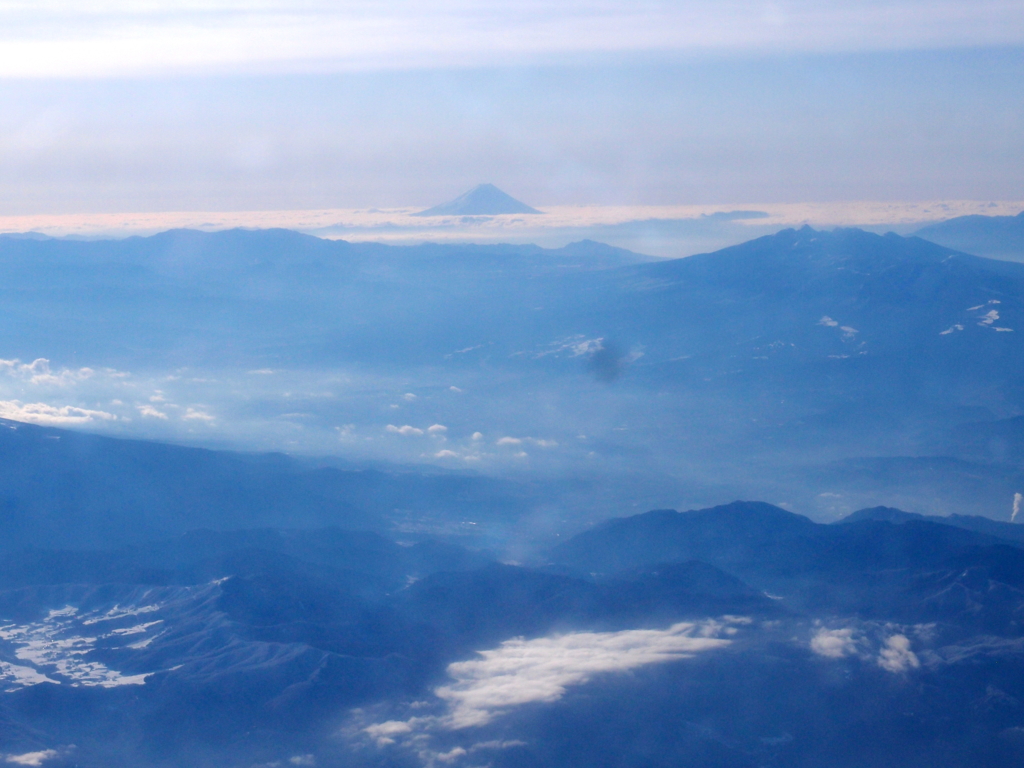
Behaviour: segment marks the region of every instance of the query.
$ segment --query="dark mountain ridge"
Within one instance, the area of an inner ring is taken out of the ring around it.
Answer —
[[[531,508],[539,489],[470,473],[346,468],[275,454],[249,454],[129,440],[0,420],[0,551],[30,547],[101,549],[144,542],[206,528],[222,531],[284,526],[309,528],[335,526],[385,532],[406,519],[461,519],[469,511],[484,521],[498,517],[507,523]],[[248,534],[256,542],[259,534]]]
[[[932,620],[954,609],[946,603],[937,608],[939,595],[960,594],[957,610],[993,631],[1015,632],[1024,615],[1024,550],[1018,542],[948,524],[913,519],[898,523],[869,518],[840,525],[824,525],[761,502],[735,502],[729,505],[681,513],[667,509],[609,521],[553,548],[548,555],[549,566],[571,573],[608,575],[661,562],[699,559],[733,574],[754,587],[781,596],[782,604],[792,610],[840,613],[914,621]],[[997,595],[1002,590],[1021,595],[1008,610]],[[985,584],[1002,584],[999,590]]]
[[[865,520],[881,520],[897,524],[916,521],[950,525],[1007,540],[1015,543],[1024,544],[1024,525],[1015,523],[994,520],[990,518],[972,515],[960,515],[954,514],[946,516],[928,515],[907,512],[898,509],[885,507],[877,507],[859,510],[834,523],[837,524],[859,522]]]
[[[660,702],[654,719],[704,759],[713,744],[718,765],[748,768],[766,755],[807,754],[819,760],[823,742],[812,731],[873,734],[906,760],[907,738],[934,765],[962,765],[925,749],[931,729],[948,719],[971,726],[950,736],[974,764],[998,766],[1012,751],[998,735],[1016,721],[996,703],[1023,694],[1020,636],[1024,614],[1024,549],[945,524],[871,520],[824,526],[766,503],[740,502],[683,513],[661,510],[608,522],[553,549],[547,569],[482,563],[479,555],[429,542],[405,548],[372,534],[342,530],[206,532],[107,553],[13,553],[0,555],[0,662],[30,663],[11,651],[27,642],[94,646],[55,671],[45,655],[32,657],[52,682],[26,684],[26,672],[1,698],[0,748],[15,755],[75,742],[75,752],[57,752],[53,765],[245,765],[316,753],[318,764],[407,765],[401,753],[370,751],[357,731],[339,730],[339,718],[368,713],[381,719],[404,706],[430,723],[435,686],[449,684],[447,665],[511,639],[556,638],[565,633],[645,629],[657,634],[675,622],[733,615],[737,639],[723,652],[596,678],[553,702],[526,707],[494,724],[472,728],[471,738],[504,740],[533,731],[537,718],[570,742],[598,722],[619,734],[619,746],[599,740],[604,754],[617,755],[645,732],[635,704],[607,723],[608,708],[638,698]],[[507,766],[527,755],[535,766],[592,764],[595,755],[581,742],[578,758],[545,756],[542,748],[529,742],[495,759]],[[145,682],[105,688],[71,684],[96,674],[97,663],[122,675],[146,675]],[[909,706],[915,714],[898,740],[883,725]],[[730,739],[706,739],[684,725],[696,717]],[[874,646],[900,648],[914,649],[876,658]],[[846,707],[827,704],[836,694]]]

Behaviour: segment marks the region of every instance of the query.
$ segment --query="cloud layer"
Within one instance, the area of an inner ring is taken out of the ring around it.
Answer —
[[[700,50],[853,50],[1014,44],[1024,41],[1024,26],[1017,3],[994,0],[973,2],[906,0],[856,0],[827,4],[799,0],[779,4],[748,0],[660,3],[652,0],[548,3],[451,0],[429,3],[395,0],[373,3],[352,3],[208,0],[179,3],[120,0],[88,5],[63,0],[35,3],[15,0],[0,3],[0,77],[67,77],[153,74],[198,71],[311,71],[500,64],[560,55],[601,52]]]

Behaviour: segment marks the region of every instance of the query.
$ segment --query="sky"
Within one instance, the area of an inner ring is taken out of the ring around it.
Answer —
[[[479,182],[491,182],[534,206],[617,206],[827,203],[838,201],[1024,200],[1024,88],[1024,9],[1019,2],[634,2],[329,2],[112,0],[92,3],[0,1],[0,217],[166,211],[244,211],[424,207],[452,198]]]

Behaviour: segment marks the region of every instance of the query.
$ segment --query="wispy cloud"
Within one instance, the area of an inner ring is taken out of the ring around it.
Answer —
[[[722,636],[736,630],[728,622],[709,620],[702,622],[678,623],[665,630],[640,629],[611,632],[577,632],[532,639],[515,638],[506,641],[497,648],[480,652],[478,658],[451,664],[446,671],[455,682],[435,689],[435,695],[447,705],[447,713],[440,717],[419,717],[404,721],[389,721],[368,726],[362,730],[382,744],[393,743],[398,736],[431,727],[454,730],[484,725],[512,708],[535,702],[552,702],[562,698],[568,687],[585,683],[596,675],[624,671],[647,665],[688,658],[698,653],[728,646],[732,641]]]
[[[22,403],[16,400],[0,401],[0,418],[36,424],[54,426],[84,424],[99,421],[112,421],[118,419],[116,415],[103,411],[86,409],[68,405],[60,406],[54,406],[43,403]]]
[[[204,410],[191,407],[188,407],[185,414],[182,417],[183,420],[196,421],[211,422],[215,421],[215,417]]]
[[[832,629],[820,628],[812,638],[810,645],[812,651],[816,654],[830,658],[842,658],[854,655],[857,651],[857,643],[854,637],[854,632],[851,628]]]
[[[911,649],[911,643],[908,637],[902,634],[897,634],[887,638],[884,646],[879,653],[878,660],[878,665],[889,672],[898,673],[905,672],[920,666],[920,661],[916,655]]]
[[[167,414],[160,411],[156,408],[150,405],[142,405],[136,407],[142,416],[167,420],[168,418]]]
[[[732,642],[718,636],[725,627],[719,622],[679,623],[666,630],[633,630],[599,633],[574,633],[530,640],[518,638],[506,641],[496,649],[482,652],[479,659],[455,663],[447,668],[455,683],[436,689],[436,695],[449,703],[450,712],[444,724],[453,729],[482,725],[511,708],[533,702],[551,702],[563,697],[567,687],[585,682],[597,674],[622,671],[650,664],[686,658],[700,652],[723,647]]]
[[[676,661],[728,646],[738,627],[750,623],[743,617],[680,623],[663,630],[639,629],[610,632],[577,632],[534,639],[512,638],[494,649],[480,652],[477,658],[452,664],[446,669],[453,682],[435,689],[436,701],[415,702],[411,707],[416,716],[356,726],[363,737],[371,740],[379,747],[404,749],[412,752],[428,767],[451,764],[476,753],[524,746],[516,740],[474,740],[475,731],[514,708],[528,704],[558,701],[571,686],[583,684],[597,676],[622,672],[653,664]],[[434,739],[446,742],[444,747],[434,746]],[[451,741],[471,737],[460,745]]]
[[[0,76],[96,76],[194,71],[314,71],[496,64],[594,52],[728,50],[875,50],[1020,43],[1024,38],[1024,25],[1015,2],[979,0],[968,5],[954,0],[851,0],[827,4],[798,0],[782,4],[744,0],[665,3],[650,0],[552,3],[455,0],[427,3],[399,0],[359,3],[205,0],[181,3],[123,0],[86,4],[65,0],[9,0],[0,5]]]
[[[18,754],[13,754],[5,756],[5,762],[15,765],[36,767],[41,766],[48,761],[58,757],[60,754],[57,750],[51,749],[29,752]]]
[[[45,384],[62,386],[92,378],[96,372],[92,369],[87,367],[76,369],[63,368],[55,372],[51,370],[50,361],[45,358],[37,358],[31,363],[23,363],[17,359],[8,360],[0,359],[0,371],[12,377],[34,384]],[[113,370],[106,373],[118,373]]]
[[[405,436],[420,436],[424,434],[424,430],[408,425],[404,425],[400,427],[389,423],[385,428],[387,432],[398,434]]]

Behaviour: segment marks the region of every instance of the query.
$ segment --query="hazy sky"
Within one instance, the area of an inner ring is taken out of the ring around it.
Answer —
[[[218,210],[427,205],[452,197],[479,181],[490,181],[532,204],[682,204],[870,199],[1021,199],[1024,195],[1024,6],[1021,2],[562,2],[163,2],[151,0],[0,2],[0,214],[168,210]]]

